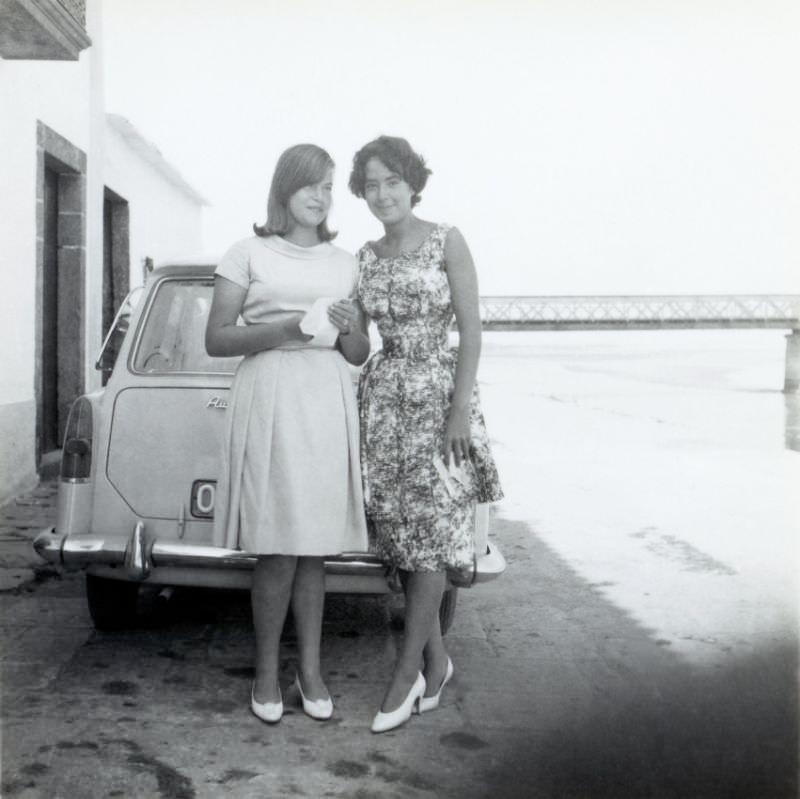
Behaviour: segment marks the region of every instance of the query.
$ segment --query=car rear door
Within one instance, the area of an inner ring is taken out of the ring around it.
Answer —
[[[105,473],[110,484],[138,518],[154,521],[162,536],[172,531],[175,537],[199,541],[210,541],[215,495],[229,387],[238,358],[213,358],[205,352],[204,334],[213,291],[213,277],[207,275],[164,278],[151,290],[128,362],[130,378],[114,396]]]

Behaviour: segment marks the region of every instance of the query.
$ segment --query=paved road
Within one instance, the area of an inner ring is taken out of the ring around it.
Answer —
[[[355,797],[362,799],[425,797],[576,797],[785,798],[797,796],[796,651],[763,651],[704,669],[693,667],[603,597],[602,587],[585,582],[522,523],[496,520],[494,534],[510,561],[507,573],[496,583],[460,593],[456,620],[447,641],[457,670],[438,711],[416,718],[397,731],[376,737],[368,729],[396,651],[401,628],[401,606],[384,598],[329,598],[323,640],[326,677],[337,704],[333,721],[318,724],[303,715],[290,688],[297,653],[291,626],[285,631],[283,673],[288,711],[277,727],[265,726],[247,711],[253,647],[246,594],[179,591],[165,607],[144,596],[142,628],[116,634],[94,632],[85,607],[82,576],[35,569],[0,595],[2,638],[2,795],[10,799],[96,797]],[[18,504],[3,509],[0,566],[25,570],[16,547],[52,509],[52,489],[47,484]]]

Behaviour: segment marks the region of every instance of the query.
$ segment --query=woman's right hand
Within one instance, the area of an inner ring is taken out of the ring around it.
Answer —
[[[300,323],[305,316],[303,312],[292,313],[281,319],[260,323],[241,325],[238,322],[246,296],[246,289],[218,274],[215,279],[213,298],[208,320],[205,341],[208,354],[217,357],[247,356],[259,352],[279,347],[290,341],[304,343],[310,341],[313,337],[304,334],[300,329]]]
[[[304,312],[298,312],[286,318],[283,322],[284,328],[290,341],[297,341],[305,343],[312,340],[314,336],[303,333],[300,328],[300,324],[305,316]]]

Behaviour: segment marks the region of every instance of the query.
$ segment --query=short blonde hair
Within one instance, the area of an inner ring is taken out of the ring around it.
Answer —
[[[253,225],[254,232],[260,236],[278,235],[283,237],[289,230],[291,221],[288,206],[289,200],[299,189],[322,181],[329,170],[334,168],[335,164],[330,156],[324,149],[312,144],[297,144],[285,150],[278,159],[272,179],[267,205],[267,220],[263,226]],[[337,233],[329,231],[326,218],[316,228],[321,241],[331,241]]]

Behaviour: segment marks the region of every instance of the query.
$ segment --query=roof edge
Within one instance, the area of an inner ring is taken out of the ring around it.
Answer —
[[[176,168],[167,161],[157,147],[144,137],[141,133],[128,119],[121,115],[112,113],[106,113],[105,117],[108,126],[118,134],[129,148],[158,172],[171,184],[195,203],[201,206],[207,207],[212,204],[189,184]]]

